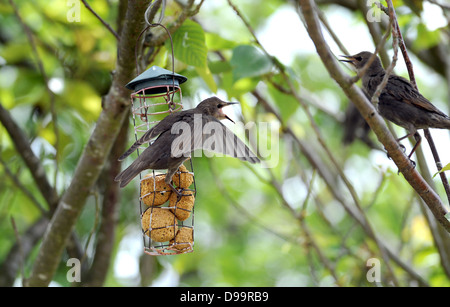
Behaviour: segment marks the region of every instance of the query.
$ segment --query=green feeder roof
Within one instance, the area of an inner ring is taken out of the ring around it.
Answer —
[[[148,94],[157,94],[166,92],[168,85],[170,90],[173,90],[173,84],[177,87],[181,84],[187,81],[187,77],[181,75],[157,66],[152,66],[147,70],[128,83],[125,87],[135,92],[137,92],[145,88],[153,87],[157,86],[157,87],[144,91]]]

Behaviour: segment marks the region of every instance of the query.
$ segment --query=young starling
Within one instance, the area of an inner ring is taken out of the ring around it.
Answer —
[[[385,87],[379,96],[378,111],[384,118],[404,128],[408,131],[407,135],[398,139],[399,141],[411,136],[414,136],[416,143],[408,157],[410,158],[421,141],[421,137],[417,130],[420,129],[433,128],[450,129],[450,117],[437,108],[418,92],[408,80],[395,74],[391,74]],[[381,63],[380,59],[376,57],[362,77],[362,85],[367,94],[372,97],[386,73]],[[370,52],[364,51],[352,56],[345,55],[346,60],[341,61],[350,63],[355,67],[358,73],[362,69],[372,55]]]
[[[123,160],[144,143],[149,143],[152,139],[157,138],[154,142],[142,152],[132,164],[114,179],[120,183],[121,188],[125,186],[137,175],[144,170],[149,169],[159,170],[164,169],[168,170],[164,181],[176,191],[171,183],[171,178],[183,162],[190,157],[192,150],[203,149],[231,156],[252,163],[259,163],[260,161],[257,157],[235,134],[218,120],[225,119],[232,121],[228,116],[224,114],[222,108],[235,103],[231,102],[225,102],[216,97],[212,97],[202,101],[196,108],[170,114],[149,130],[120,157],[119,161]]]

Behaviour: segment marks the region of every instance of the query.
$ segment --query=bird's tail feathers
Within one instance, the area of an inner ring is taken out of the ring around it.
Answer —
[[[433,118],[432,116],[433,123],[428,126],[431,128],[446,129],[450,129],[450,117],[446,116],[445,117],[441,116],[434,116]]]
[[[116,176],[114,180],[117,182],[120,182],[120,188],[124,187],[142,171],[139,169],[139,165],[136,161],[131,164],[131,165]]]
[[[238,156],[236,157],[242,161],[248,162],[253,164],[261,162],[259,158],[255,155],[252,153],[249,155],[242,156]]]
[[[118,161],[122,161],[132,153],[140,146],[143,145],[138,141],[137,141],[121,156],[118,160]]]
[[[255,156],[250,156],[247,160],[248,162],[253,163],[259,163],[261,162],[259,158]]]
[[[450,129],[450,118],[447,117],[445,123],[445,129]]]

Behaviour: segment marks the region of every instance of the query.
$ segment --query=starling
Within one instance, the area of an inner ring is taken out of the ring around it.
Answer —
[[[398,139],[400,141],[410,136],[414,136],[416,143],[408,157],[410,158],[421,141],[421,137],[417,130],[422,129],[433,128],[450,129],[450,117],[441,111],[419,93],[411,83],[406,79],[395,74],[391,74],[386,85],[379,96],[378,111],[384,118],[406,129],[408,134]],[[373,96],[378,86],[382,81],[386,73],[379,58],[377,56],[362,77],[362,84],[365,91],[369,98]],[[344,55],[346,59],[340,61],[351,63],[359,73],[372,55],[370,52],[364,51],[352,56]]]
[[[123,160],[138,148],[141,144],[147,143],[156,138],[154,142],[141,153],[133,163],[116,177],[115,181],[120,182],[120,188],[124,187],[137,175],[144,170],[149,169],[158,170],[167,169],[166,182],[177,193],[171,182],[171,178],[183,162],[189,158],[194,150],[201,149],[231,156],[252,163],[259,163],[260,161],[257,157],[235,134],[218,120],[227,119],[233,122],[228,116],[224,114],[222,108],[236,103],[232,102],[225,102],[216,97],[212,97],[202,101],[196,108],[170,114],[149,130],[138,140],[120,157],[119,161]]]

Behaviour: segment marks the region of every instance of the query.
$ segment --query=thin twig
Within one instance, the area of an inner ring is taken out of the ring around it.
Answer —
[[[379,51],[383,48],[386,41],[390,33],[388,30],[376,46],[376,48],[374,52],[365,65],[351,80],[355,84],[366,72],[372,63],[375,59]],[[332,28],[329,24],[324,14],[319,8],[315,7],[315,10],[320,20],[330,34],[333,39],[340,49],[346,55],[350,55],[346,47],[342,43]]]
[[[298,94],[288,75],[286,73],[282,64],[274,57],[268,53],[257,37],[255,32],[250,24],[240,11],[231,1],[232,0],[227,0],[229,4],[235,12],[245,25],[253,37],[256,43],[263,51],[266,55],[272,62],[280,71],[289,87],[289,94],[293,96],[303,108],[307,116],[319,142],[330,160],[338,171],[338,172],[348,189],[356,205],[360,208],[359,199],[356,192],[339,165],[333,155],[331,151],[326,144],[316,123],[306,104],[303,100]]]
[[[238,8],[233,4],[231,0],[227,0],[228,3],[244,24],[246,27],[248,31],[252,36],[255,41],[256,44],[260,47],[263,52],[272,62],[276,61],[277,63],[275,64],[280,65],[282,64],[268,53],[268,52],[263,46],[256,35],[256,33],[251,25]],[[284,67],[281,68],[284,70]]]
[[[352,197],[355,204],[361,212],[361,206],[359,198],[353,186],[336,159],[326,143],[323,137],[319,127],[316,122],[308,107],[301,97],[298,94],[294,86],[290,80],[287,75],[284,74],[285,80],[288,84],[292,95],[302,107],[307,116],[311,126],[321,146],[324,150],[327,156],[328,157],[346,186]]]
[[[393,33],[394,39],[398,39],[398,41],[408,72],[410,82],[417,91],[418,89],[412,63],[409,56],[396,16],[395,11],[393,7],[392,0],[387,0],[389,14],[392,15],[394,23],[393,26]],[[433,139],[429,130],[430,129],[424,129],[424,134],[428,142],[438,171],[442,170],[442,164]],[[450,205],[450,185],[446,176],[445,172],[439,172],[440,177]],[[394,48],[394,53],[396,52],[396,48]],[[385,13],[386,11],[384,8],[383,10]]]
[[[55,142],[54,147],[56,152],[54,160],[55,164],[54,182],[54,186],[57,186],[57,181],[59,166],[59,148],[60,138],[58,120],[57,114],[55,106],[55,95],[49,86],[49,79],[45,71],[44,67],[43,62],[38,52],[36,44],[31,30],[28,26],[23,20],[20,14],[18,9],[13,0],[8,0],[13,8],[14,12],[26,35],[33,52],[34,56],[35,56],[39,71],[40,72],[44,82],[44,85],[50,100],[50,110],[52,121],[53,131],[55,135]]]
[[[41,240],[49,222],[49,220],[45,217],[42,216],[22,231],[20,238],[20,243],[16,240],[7,253],[3,255],[2,261],[0,265],[0,287],[11,287],[14,285],[14,281],[17,279],[18,273],[22,269],[21,262],[25,263],[32,252],[37,243]]]
[[[374,45],[376,46],[379,44],[382,37],[381,30],[382,32],[381,22],[376,22],[366,17],[364,20],[369,31],[371,35]],[[357,0],[356,3],[358,8],[365,17],[372,13],[371,10],[373,10],[373,6],[368,6],[368,2],[365,0]],[[384,67],[388,67],[390,63],[390,59],[387,53],[385,48],[381,48],[378,53],[381,59]],[[388,29],[385,34],[390,35],[389,26],[385,29]]]
[[[307,210],[307,206],[309,202],[309,200],[312,194],[313,186],[314,181],[316,176],[316,170],[314,169],[309,182],[307,186],[308,190],[307,192],[307,196],[305,198],[301,207],[300,216],[299,214],[299,219],[302,220],[306,217]]]
[[[342,52],[347,55],[350,55],[348,50],[347,49],[341,41],[338,36],[328,22],[328,21],[325,15],[321,10],[316,7],[316,12],[320,20],[327,30]]]
[[[338,286],[342,286],[341,281],[337,275],[335,268],[335,264],[334,266],[330,261],[324,254],[319,246],[314,239],[311,232],[306,224],[304,220],[303,219],[300,223],[303,231],[307,239],[307,243],[312,246],[314,250],[317,254],[320,260],[320,262],[330,273],[334,280],[336,285]]]
[[[14,120],[8,110],[5,109],[0,102],[0,122],[2,123],[14,144],[16,150],[20,155],[23,160],[30,171],[36,185],[49,206],[50,210],[55,210],[58,202],[58,196],[56,191],[50,184],[46,176],[45,170],[38,157],[33,152],[26,136],[22,130]]]
[[[93,194],[95,201],[95,212],[94,223],[86,241],[84,249],[84,253],[81,259],[80,258],[80,263],[83,263],[84,261],[87,257],[87,250],[88,252],[90,242],[94,234],[97,230],[97,228],[99,221],[99,213],[100,209],[99,202],[99,198],[98,191],[94,191]]]
[[[342,72],[339,65],[332,55],[326,42],[323,37],[317,17],[314,14],[313,5],[310,0],[300,0],[305,18],[308,26],[308,32],[316,47],[316,49],[331,77],[340,85],[344,92],[354,103],[380,141],[384,146],[393,160],[408,182],[415,190],[425,202],[439,223],[445,228],[447,232],[450,232],[450,221],[445,217],[449,210],[445,207],[437,194],[423,178],[412,166],[408,157],[404,154],[396,140],[389,131],[384,120],[376,111],[374,107],[366,98],[362,91],[356,85],[350,85],[350,76]]]
[[[423,198],[429,200],[427,202],[439,221],[449,229],[450,225],[441,214],[448,211],[441,206],[440,199],[436,194],[429,190],[429,186],[423,180],[418,173],[411,168],[407,168],[407,158],[401,151],[397,143],[389,132],[381,117],[375,111],[373,107],[367,100],[362,93],[355,85],[349,85],[349,79],[340,69],[336,62],[333,58],[327,44],[324,40],[318,19],[314,11],[314,2],[311,0],[300,0],[303,12],[308,28],[308,32],[316,47],[317,51],[330,74],[339,84],[347,95],[353,100],[362,114],[369,114],[366,119],[382,143],[388,148],[388,152],[394,152],[395,156],[394,160],[399,167],[408,181],[420,194]],[[392,270],[389,265],[387,251],[388,250],[379,240],[375,239],[379,247],[384,246],[380,251],[382,256],[392,276],[394,283],[398,283]]]
[[[116,31],[104,20],[95,12],[87,2],[86,0],[81,0],[87,9],[103,24],[114,36],[119,42],[120,38],[120,37]]]
[[[443,184],[444,189],[446,193],[449,203],[450,205],[450,186],[447,178],[445,173],[443,172],[439,172],[441,171],[443,167],[433,139],[429,130],[430,129],[424,129],[424,134],[429,144],[433,157],[435,161],[436,167],[440,177]]]
[[[301,228],[305,236],[307,246],[311,246],[315,251],[319,257],[320,261],[333,277],[335,281],[336,285],[341,285],[340,281],[335,271],[335,268],[324,254],[319,246],[314,239],[310,231],[308,226],[306,225],[305,218],[302,213],[298,214],[296,212],[290,205],[284,196],[280,184],[276,179],[274,174],[270,168],[266,168],[266,170],[269,174],[271,178],[271,185],[277,193],[283,205],[288,208],[294,218],[298,221]],[[304,207],[306,207],[309,197],[309,192],[305,200]]]
[[[24,259],[24,255],[22,243],[17,227],[15,221],[15,220],[11,215],[11,224],[15,235],[19,250],[20,264],[22,279],[22,286],[25,282],[25,278]]]
[[[307,144],[297,137],[297,135],[288,127],[284,124],[281,117],[275,109],[255,90],[252,93],[258,101],[266,110],[268,112],[274,115],[279,121],[281,125],[281,130],[292,138],[299,148],[299,149],[308,160],[325,182],[333,196],[342,206],[351,218],[355,220],[369,237],[382,246],[381,248],[385,249],[390,258],[397,264],[410,274],[413,278],[418,280],[420,284],[424,284],[420,276],[411,269],[393,252],[383,243],[376,239],[374,232],[369,229],[366,223],[366,220],[360,217],[358,212],[356,212],[348,205],[346,200],[342,197],[342,193],[336,186],[333,181],[333,175],[329,174],[329,169],[322,165],[317,159],[317,155],[311,152],[309,144]],[[329,226],[330,224],[325,217],[323,217]]]
[[[71,181],[60,201],[59,205],[44,236],[34,263],[31,275],[28,281],[28,286],[48,286],[56,271],[72,229],[79,217],[88,197],[105,165],[112,147],[129,112],[130,102],[129,96],[130,92],[122,85],[133,77],[135,70],[135,65],[129,59],[134,57],[134,45],[138,35],[143,28],[143,15],[146,8],[147,1],[127,1],[127,12],[124,18],[118,49],[121,55],[117,62],[117,72],[113,77],[112,83],[108,93],[105,97],[105,105],[101,113],[81,155]]]
[[[192,8],[194,5],[195,0],[189,0],[187,4],[188,5],[182,6],[182,11],[181,13],[175,21],[168,26],[169,32],[172,34],[183,24],[186,19],[193,16],[198,13],[204,1],[201,1],[193,10]],[[153,38],[152,39],[148,44],[149,47],[153,47],[158,46],[164,44],[164,43],[168,38],[167,32],[163,32],[162,34],[157,37]]]
[[[13,173],[9,168],[4,160],[0,157],[0,163],[3,167],[6,174],[23,194],[30,199],[30,200],[41,213],[42,215],[47,216],[48,216],[48,212],[39,202],[36,198],[20,181]]]
[[[398,32],[398,35],[400,43],[400,47],[408,72],[411,83],[416,90],[418,90],[418,87],[415,78],[412,61],[411,61],[407,51],[407,49],[404,41],[398,24],[397,19],[395,19],[396,24],[396,28]],[[429,128],[424,129],[424,134],[428,142],[438,171],[442,170],[442,164],[436,147],[434,141],[432,137]],[[439,172],[440,177],[450,205],[450,185],[446,176],[443,172]]]
[[[271,228],[266,226],[261,222],[257,218],[251,214],[233,198],[226,188],[224,183],[220,178],[214,164],[211,159],[207,159],[209,166],[217,187],[220,191],[223,196],[241,213],[246,216],[249,221],[258,227],[271,234],[287,242],[292,242],[290,243],[299,244],[298,239],[287,236],[276,231]]]
[[[352,78],[351,82],[356,83],[363,76],[364,76],[367,71],[373,62],[376,58],[381,49],[383,49],[385,43],[391,32],[388,30],[392,28],[393,21],[390,18],[389,21],[388,29],[379,42],[376,47],[376,49],[362,69],[358,72],[356,76]],[[389,68],[392,64],[392,62],[389,66]],[[395,65],[394,65],[391,70],[392,70]],[[395,50],[394,53],[395,55]]]
[[[320,20],[330,34],[333,39],[340,49],[346,55],[350,55],[346,47],[342,43],[332,28],[328,23],[324,14],[319,8],[315,7],[315,10]],[[386,40],[389,35],[389,30],[387,32],[377,46],[374,53],[369,59],[363,68],[358,72],[356,76],[353,77],[351,81],[355,83],[364,75],[371,64],[374,61],[379,50],[383,47]]]
[[[390,21],[389,24],[391,28],[393,40],[393,50],[394,54],[391,63],[385,71],[385,74],[381,82],[377,87],[371,99],[372,104],[377,107],[381,93],[387,84],[395,66],[398,59],[398,49],[399,33],[398,28],[397,30],[398,25],[394,9],[391,1],[387,0],[388,6],[389,17]],[[387,33],[390,31],[388,27]]]

